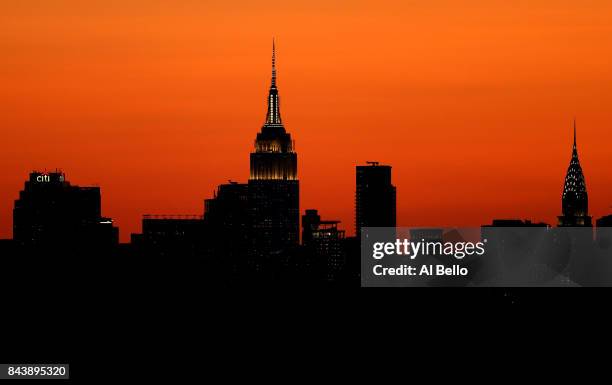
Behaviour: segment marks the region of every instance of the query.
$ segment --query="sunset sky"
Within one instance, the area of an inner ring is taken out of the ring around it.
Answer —
[[[579,154],[587,182],[591,216],[612,214],[612,1],[383,1],[147,1],[78,1],[0,1],[0,169],[0,238],[12,237],[12,206],[30,171],[61,168],[73,184],[101,186],[104,215],[114,218],[125,242],[131,232],[139,232],[142,214],[202,214],[204,199],[211,197],[217,185],[231,180],[247,182],[252,144],[265,119],[272,37],[276,37],[278,77],[283,123],[296,142],[302,210],[316,207],[324,218],[342,220],[341,227],[353,234],[355,166],[371,159],[392,165],[398,200],[398,224],[404,226],[478,226],[497,218],[526,218],[555,224],[560,211],[563,180],[571,156],[572,120],[577,118]]]

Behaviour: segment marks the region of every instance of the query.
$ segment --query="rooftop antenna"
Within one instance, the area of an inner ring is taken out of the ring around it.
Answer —
[[[575,150],[576,148],[576,118],[574,117],[573,127],[574,135],[574,141],[573,146]]]
[[[272,46],[272,76],[271,85],[272,87],[276,87],[276,65],[275,46],[275,40],[273,37]]]

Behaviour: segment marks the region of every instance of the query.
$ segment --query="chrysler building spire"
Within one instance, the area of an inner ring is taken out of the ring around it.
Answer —
[[[562,195],[562,216],[559,217],[559,226],[591,226],[591,218],[588,214],[588,197],[584,175],[580,163],[577,150],[576,137],[576,121],[574,118],[573,132],[574,136],[573,140],[572,155],[567,171],[564,183]]]

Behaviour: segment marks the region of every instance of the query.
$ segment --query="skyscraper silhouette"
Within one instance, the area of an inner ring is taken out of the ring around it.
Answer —
[[[87,251],[91,253],[107,251],[118,244],[118,229],[114,227],[112,219],[101,217],[101,195],[99,187],[82,187],[71,185],[66,179],[64,173],[58,171],[49,173],[43,172],[31,172],[29,178],[15,203],[13,213],[13,220],[14,240],[21,246],[32,248],[43,248],[47,250],[60,250],[65,254]]]
[[[585,180],[578,156],[576,141],[576,123],[574,119],[574,140],[573,144],[572,155],[565,179],[562,196],[562,216],[559,216],[559,226],[583,226],[588,227],[592,226],[591,218],[588,214],[588,197]]]
[[[231,183],[219,185],[214,198],[205,200],[205,210],[204,219],[206,223],[209,238],[207,250],[210,259],[217,259],[232,278],[245,271],[249,246],[249,224],[248,185],[229,181]]]
[[[248,182],[252,248],[252,253],[257,259],[288,250],[298,245],[299,237],[299,184],[297,174],[297,156],[291,136],[286,131],[281,120],[279,98],[276,82],[276,63],[275,46],[273,41],[272,56],[272,78],[267,102],[268,106],[265,123],[256,138],[254,151],[250,156],[250,177]]]
[[[337,229],[340,221],[334,220],[322,220],[317,210],[306,210],[306,214],[302,217],[303,235],[302,237],[305,250],[311,258],[316,271],[323,271],[326,280],[331,281],[336,280],[346,265],[346,254],[343,245],[345,238],[345,231]]]
[[[391,182],[391,166],[381,165],[377,162],[368,162],[368,166],[356,166],[356,236],[360,237],[362,227],[396,227],[396,189]]]

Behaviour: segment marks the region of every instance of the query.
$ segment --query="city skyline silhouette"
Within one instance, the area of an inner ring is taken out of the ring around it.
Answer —
[[[294,266],[302,277],[324,276],[334,281],[350,270],[348,260],[355,257],[355,242],[361,241],[362,227],[397,228],[397,193],[392,181],[392,167],[373,160],[355,168],[355,237],[345,238],[345,230],[338,231],[339,220],[322,220],[316,209],[305,209],[300,223],[298,163],[295,142],[283,124],[280,111],[280,95],[277,85],[276,48],[272,40],[271,77],[265,122],[257,136],[250,157],[250,175],[247,184],[233,181],[219,185],[212,198],[205,199],[202,214],[142,215],[142,233],[131,233],[131,243],[120,252],[133,256],[184,257],[195,256],[242,262],[221,266],[229,277],[260,275],[273,271],[269,279],[290,266]],[[75,250],[65,252],[67,256],[84,251],[105,255],[119,252],[119,231],[112,218],[102,216],[101,187],[71,185],[62,170],[51,172],[32,171],[13,208],[13,242],[3,245],[35,255],[45,250]],[[578,153],[576,120],[574,117],[572,155],[564,181],[558,227],[592,227],[592,218],[589,214],[587,186]],[[508,227],[541,227],[550,228],[550,224],[519,219],[493,219],[491,225],[483,224],[481,228]],[[612,214],[596,220],[596,224],[605,228]],[[329,265],[318,265],[325,260],[334,261]],[[433,229],[435,234],[443,234],[439,229]],[[300,240],[300,226],[304,234]]]
[[[596,301],[604,291],[553,290],[548,288],[612,287],[612,22],[612,2],[447,0],[441,1],[365,0],[320,0],[272,2],[236,1],[55,0],[0,2],[0,252],[10,329],[4,350],[13,355],[0,369],[0,378],[124,379],[150,373],[158,380],[200,376],[209,363],[174,365],[163,353],[199,359],[192,351],[200,335],[207,343],[219,336],[228,350],[235,346],[227,337],[265,339],[274,334],[297,345],[300,341],[277,326],[285,319],[303,335],[296,318],[324,325],[336,346],[347,324],[380,324],[386,320],[412,319],[444,310],[466,314],[472,304],[481,312],[509,306],[511,315],[534,309],[571,313]],[[440,334],[412,327],[404,336]],[[275,326],[272,334],[259,327],[259,322]],[[60,377],[48,373],[52,368],[64,370]],[[340,299],[326,289],[343,291]],[[139,349],[147,350],[138,364]]]
[[[571,118],[577,116],[582,163],[589,190],[589,213],[596,219],[610,212],[612,185],[607,167],[612,159],[607,145],[612,117],[608,111],[612,80],[602,64],[609,54],[610,37],[600,32],[608,28],[601,18],[606,9],[590,10],[577,5],[560,7],[563,12],[551,15],[545,6],[512,9],[490,6],[481,11],[451,8],[434,12],[426,6],[397,5],[376,13],[384,25],[372,22],[379,34],[368,36],[332,5],[328,15],[309,13],[305,16],[292,6],[269,11],[280,24],[244,36],[237,24],[250,25],[249,10],[236,12],[227,26],[221,27],[198,6],[162,16],[149,10],[142,16],[151,33],[144,34],[125,23],[137,8],[128,2],[123,8],[57,29],[60,20],[76,20],[86,8],[39,9],[29,16],[7,4],[2,14],[39,22],[37,28],[27,35],[23,26],[5,23],[12,49],[3,67],[5,86],[0,96],[4,106],[3,181],[0,185],[0,238],[10,238],[12,205],[27,173],[34,169],[61,168],[78,185],[100,185],[105,215],[116,219],[124,243],[139,230],[143,214],[200,214],[203,200],[229,179],[245,183],[249,177],[248,156],[265,107],[264,97],[269,80],[269,47],[271,35],[277,37],[283,97],[283,119],[296,139],[300,162],[300,215],[308,208],[315,208],[326,218],[339,219],[348,236],[354,233],[354,167],[372,159],[393,166],[398,195],[397,222],[399,226],[481,225],[495,218],[523,218],[555,224],[571,145]],[[309,15],[318,21],[335,20],[336,35],[315,30],[315,37],[299,34]],[[348,12],[368,20],[372,8],[358,5]],[[407,26],[402,20],[415,13],[422,18]],[[526,29],[529,21],[541,18],[540,29]],[[565,60],[569,51],[583,59],[579,62]],[[228,10],[218,6],[215,15],[228,15]],[[485,37],[478,33],[485,26],[491,33]],[[464,26],[462,16],[475,23]],[[156,20],[166,28],[152,28]]]

